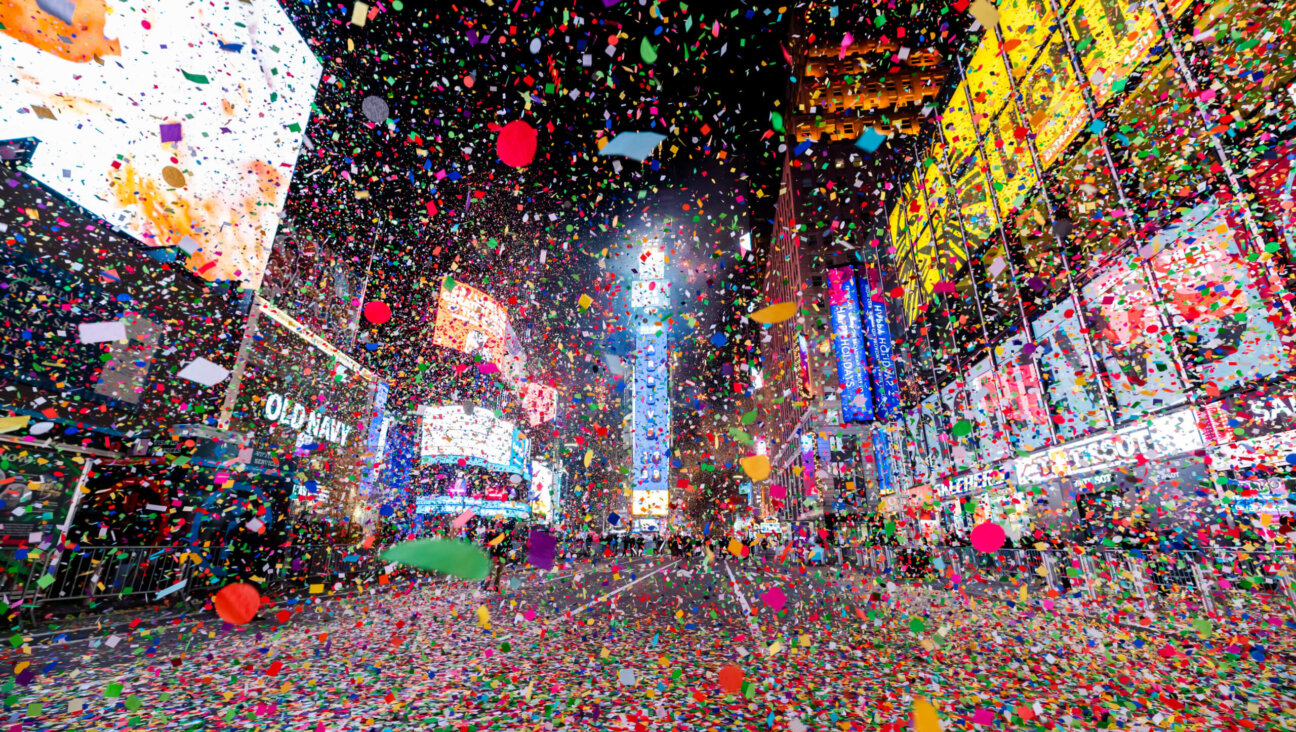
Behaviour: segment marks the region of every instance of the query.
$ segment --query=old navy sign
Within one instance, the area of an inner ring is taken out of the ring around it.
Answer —
[[[881,295],[882,291],[880,272],[877,267],[866,267],[864,274],[859,277],[859,293],[863,300],[869,347],[869,360],[873,383],[877,395],[876,406],[877,417],[886,420],[894,419],[899,415],[900,397],[885,302]]]
[[[859,303],[853,266],[828,270],[830,312],[834,336],[833,343],[838,366],[840,389],[840,398],[843,422],[870,422],[874,416],[871,389],[864,367],[864,345]]]
[[[315,438],[320,438],[342,446],[346,445],[353,428],[333,418],[277,393],[271,393],[266,397],[263,414],[270,423],[278,423],[302,434]]]

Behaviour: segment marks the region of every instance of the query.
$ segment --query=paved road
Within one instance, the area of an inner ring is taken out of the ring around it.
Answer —
[[[908,730],[914,696],[932,698],[948,728],[971,728],[973,719],[989,713],[999,727],[1030,729],[1030,718],[1084,728],[1122,714],[1130,723],[1175,714],[1189,729],[1226,728],[1240,718],[1274,730],[1293,720],[1292,669],[1227,655],[1226,641],[1176,645],[1175,654],[1130,633],[924,587],[887,587],[836,570],[733,560],[641,558],[600,565],[513,574],[503,594],[481,593],[475,585],[435,579],[346,598],[271,610],[256,624],[236,629],[188,618],[164,628],[88,638],[34,649],[30,656],[11,655],[16,680],[6,704],[7,721],[28,730],[360,730],[610,729],[638,732],[679,729]],[[724,693],[719,673],[729,666],[742,677],[733,694]],[[1233,704],[1221,706],[1221,683]],[[1096,688],[1119,688],[1121,693],[1094,694]]]

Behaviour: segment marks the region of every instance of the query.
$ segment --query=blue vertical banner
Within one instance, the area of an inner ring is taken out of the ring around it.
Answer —
[[[872,429],[872,440],[875,462],[875,469],[879,490],[879,495],[888,494],[892,491],[893,486],[890,456],[889,438],[884,427],[878,425]]]
[[[868,334],[870,371],[877,398],[876,414],[880,419],[891,420],[899,416],[900,398],[885,302],[882,293],[880,269],[873,267],[865,267],[865,274],[859,277],[859,290],[864,302],[865,320]]]
[[[861,313],[854,268],[849,266],[828,270],[830,312],[834,337],[834,348],[838,366],[842,422],[866,422],[874,419],[874,411],[870,385],[865,366],[865,351]]]
[[[385,409],[389,392],[389,386],[383,382],[378,382],[375,388],[370,421],[366,442],[366,457],[362,468],[359,493],[364,497],[371,493],[374,482],[377,465],[381,462],[382,452],[383,425],[385,418]]]

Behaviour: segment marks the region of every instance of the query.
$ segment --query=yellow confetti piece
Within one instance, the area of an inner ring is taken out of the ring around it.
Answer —
[[[582,294],[579,299],[578,302],[579,307],[583,310],[588,309],[593,303],[593,299],[586,294]]]
[[[764,324],[772,324],[785,321],[793,317],[796,313],[796,303],[789,301],[768,306],[751,314],[749,317],[756,322]]]
[[[587,449],[585,454],[583,460],[584,467],[588,468],[591,464],[594,454],[592,450]]]
[[[4,417],[0,418],[0,433],[6,433],[15,431],[26,427],[31,420],[30,416],[22,416]]]
[[[916,697],[913,704],[913,726],[914,732],[942,732],[937,711],[929,701],[922,697]]]
[[[322,594],[324,591],[324,584],[311,584],[309,587],[309,594]]]
[[[744,471],[753,481],[757,482],[762,481],[768,478],[770,471],[770,466],[768,457],[763,455],[748,456],[739,460]]]
[[[483,628],[489,629],[490,625],[490,614],[488,609],[484,606],[480,606],[475,610],[478,618],[479,626]]]
[[[496,546],[500,544],[504,539],[506,535],[505,533],[501,533],[492,539],[488,542],[488,546]]]

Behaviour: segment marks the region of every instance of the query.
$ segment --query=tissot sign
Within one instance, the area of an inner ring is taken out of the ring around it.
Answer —
[[[1175,413],[1150,419],[1117,432],[1080,441],[1061,447],[1045,450],[1016,461],[1017,480],[1020,485],[1038,484],[1056,477],[1080,475],[1109,467],[1136,462],[1139,458],[1152,459],[1182,454],[1200,449],[1204,446],[1192,409],[1186,409]]]

